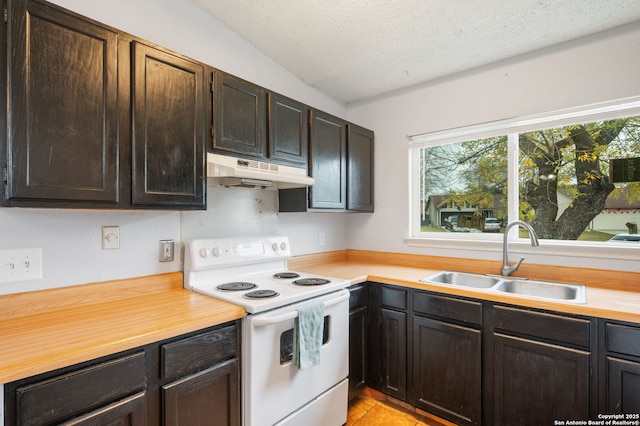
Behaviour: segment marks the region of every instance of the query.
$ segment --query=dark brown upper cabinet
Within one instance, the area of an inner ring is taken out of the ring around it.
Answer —
[[[133,119],[132,156],[132,201],[133,205],[175,206],[196,207],[205,205],[204,149],[204,65],[138,42],[132,44],[133,52]]]
[[[216,70],[212,72],[213,108],[213,150],[234,155],[238,154],[261,158],[266,158],[267,154],[266,138],[267,134],[266,118],[267,114],[267,108],[266,93],[264,89],[254,84],[221,71]]]
[[[347,170],[346,149],[347,144],[346,137],[346,131],[347,123],[343,120],[313,109],[310,115],[310,174],[316,181],[310,189],[309,202],[309,208],[330,209],[346,209],[346,174]]]
[[[279,190],[279,211],[284,212],[300,212],[312,210],[339,210],[357,212],[374,212],[373,162],[374,158],[374,132],[319,111],[311,109],[310,116],[309,162],[310,175],[315,179],[314,185],[308,189],[302,188]]]
[[[374,208],[374,178],[373,174],[374,136],[374,132],[352,124],[348,124],[347,151],[347,210],[354,211],[373,212]]]
[[[44,3],[27,0],[15,0],[9,3],[7,33],[8,64],[6,159],[4,174],[5,188],[4,205],[20,205],[24,200],[72,205],[82,203],[107,207],[117,205],[119,198],[117,95],[117,34],[106,28],[63,12]]]
[[[268,155],[270,159],[275,161],[289,163],[294,166],[307,168],[308,162],[308,107],[301,103],[278,94],[270,92],[268,95],[269,102],[268,115],[268,127],[269,131],[268,148]]]
[[[204,65],[138,41],[129,35],[41,0],[1,1],[8,23],[3,27],[0,66],[4,77],[0,95],[8,102],[2,106],[2,128],[7,130],[0,145],[3,176],[2,205],[40,207],[205,209]]]

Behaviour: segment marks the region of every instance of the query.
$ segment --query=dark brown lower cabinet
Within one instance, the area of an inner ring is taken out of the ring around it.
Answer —
[[[590,352],[511,336],[495,334],[495,364],[494,425],[553,425],[555,420],[585,420],[590,418]]]
[[[381,362],[382,372],[382,391],[401,400],[406,400],[407,396],[407,364],[406,360],[407,354],[407,313],[382,308],[382,325],[381,336],[383,349]]]
[[[163,386],[162,390],[164,426],[211,426],[236,425],[240,424],[239,413],[239,397],[239,372],[238,361],[235,359],[191,375]]]
[[[636,362],[632,361],[608,357],[606,369],[607,379],[607,399],[606,412],[613,413],[640,414],[640,362]],[[639,419],[636,416],[635,420]]]
[[[603,357],[604,363],[601,367],[604,371],[603,379],[604,383],[603,404],[603,412],[634,415],[640,414],[640,328],[637,324],[605,322],[601,332],[605,337],[603,341]],[[637,416],[632,420],[638,420]]]
[[[123,425],[138,426],[171,425],[194,426],[240,425],[240,401],[239,336],[238,322],[235,321],[117,354],[24,379],[4,385],[4,426],[51,425]]]
[[[481,421],[482,360],[481,355],[481,330],[475,329],[428,318],[414,317],[413,324],[413,337],[414,359],[413,365],[414,389],[414,398],[416,407],[459,424],[470,425],[479,425]]]
[[[367,368],[367,357],[368,311],[366,294],[367,286],[363,284],[360,284],[349,287],[350,293],[349,332],[349,399],[354,396],[365,387]]]

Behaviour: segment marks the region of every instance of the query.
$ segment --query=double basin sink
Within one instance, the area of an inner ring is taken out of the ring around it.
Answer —
[[[524,278],[514,278],[506,276],[497,276],[451,271],[443,271],[419,280],[422,282],[434,284],[468,288],[489,292],[500,293],[535,299],[582,304],[586,303],[586,289],[584,285],[532,280]]]

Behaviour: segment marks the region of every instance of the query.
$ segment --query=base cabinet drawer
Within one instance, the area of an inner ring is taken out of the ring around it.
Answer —
[[[16,391],[16,400],[17,412],[16,421],[18,425],[42,425],[56,423],[68,420],[105,406],[144,389],[146,385],[145,364],[144,352],[139,352],[128,356],[90,366],[42,381],[18,387]]]

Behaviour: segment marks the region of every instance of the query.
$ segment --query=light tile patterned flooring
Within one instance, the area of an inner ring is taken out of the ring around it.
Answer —
[[[370,389],[365,389],[361,394],[355,397],[350,401],[346,426],[436,426],[451,425],[451,423],[445,422],[439,422],[434,419],[428,418],[414,412],[398,403],[390,400],[384,395]]]

